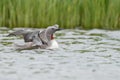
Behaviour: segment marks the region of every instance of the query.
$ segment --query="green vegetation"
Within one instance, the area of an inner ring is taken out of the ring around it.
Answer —
[[[10,28],[19,27],[36,27],[40,28],[42,27],[46,27],[50,25],[59,24],[61,27],[66,28],[72,28],[79,27],[85,29],[97,28],[106,29],[120,29],[120,0],[0,0],[0,26],[6,26]]]

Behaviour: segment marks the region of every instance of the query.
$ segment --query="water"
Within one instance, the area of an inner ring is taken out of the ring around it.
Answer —
[[[58,42],[60,46],[60,48],[55,50],[43,50],[39,49],[23,50],[15,50],[13,45],[14,43],[18,43],[22,44],[23,42],[22,38],[16,37],[4,37],[9,33],[14,31],[6,28],[1,28],[0,31],[0,80],[120,80],[120,31],[116,31],[100,30],[96,29],[90,30],[64,30],[57,33],[56,34],[56,39]]]

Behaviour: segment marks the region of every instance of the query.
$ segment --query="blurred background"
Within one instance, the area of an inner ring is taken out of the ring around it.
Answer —
[[[0,80],[120,80],[120,0],[0,0]],[[14,44],[18,44],[23,45],[25,44],[22,37],[6,37],[10,33],[22,29],[30,31],[37,30],[44,30],[40,28],[45,28],[49,26],[56,24],[60,25],[60,28],[64,28],[66,29],[56,32],[55,40],[59,43],[59,48],[54,50],[42,49],[34,49],[18,50]]]
[[[21,27],[44,28],[50,25],[59,24],[61,27],[66,28],[76,28],[76,27],[84,29],[91,29],[95,28],[104,29],[120,29],[120,0],[0,0],[0,24],[1,28],[3,26],[11,28],[17,27]]]

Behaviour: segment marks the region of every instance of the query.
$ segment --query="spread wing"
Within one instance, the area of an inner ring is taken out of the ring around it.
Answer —
[[[19,45],[19,47],[24,48],[30,48],[35,47],[46,48],[47,46],[47,44],[45,44],[46,39],[46,37],[45,39],[43,34],[40,34],[44,32],[36,31],[32,32],[23,30],[19,30],[14,32],[13,32],[8,35],[9,36],[18,36],[22,35],[24,39],[25,43],[26,42],[32,42],[32,44],[28,45],[28,43],[27,43],[24,45]],[[45,41],[43,40],[44,38],[45,40]],[[42,35],[42,36],[41,37],[41,35]],[[42,40],[42,38],[43,38],[43,39]],[[18,45],[17,44],[17,46],[18,46]]]
[[[38,34],[40,33],[38,32],[37,31],[35,35],[33,32],[32,40],[35,46],[38,46],[43,45],[42,41],[39,36]]]
[[[23,30],[18,30],[14,32],[13,32],[7,35],[10,36],[18,36],[22,35],[24,39],[25,42],[32,42],[36,45],[42,45],[42,42],[39,37],[38,34],[40,31],[36,31],[32,32]]]
[[[30,32],[23,30],[18,30],[16,31],[11,33],[6,36],[15,36],[24,35]]]

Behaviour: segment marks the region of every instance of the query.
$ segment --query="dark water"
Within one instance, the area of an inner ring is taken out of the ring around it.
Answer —
[[[23,42],[22,38],[16,37],[5,37],[7,34],[13,31],[6,28],[1,28],[0,31],[0,80],[120,80],[120,31],[116,31],[96,30],[98,29],[90,30],[64,30],[57,33],[56,34],[56,40],[58,41],[60,48],[55,50],[43,50],[39,49],[23,50],[15,50],[13,45],[14,43],[18,43],[22,44]]]

